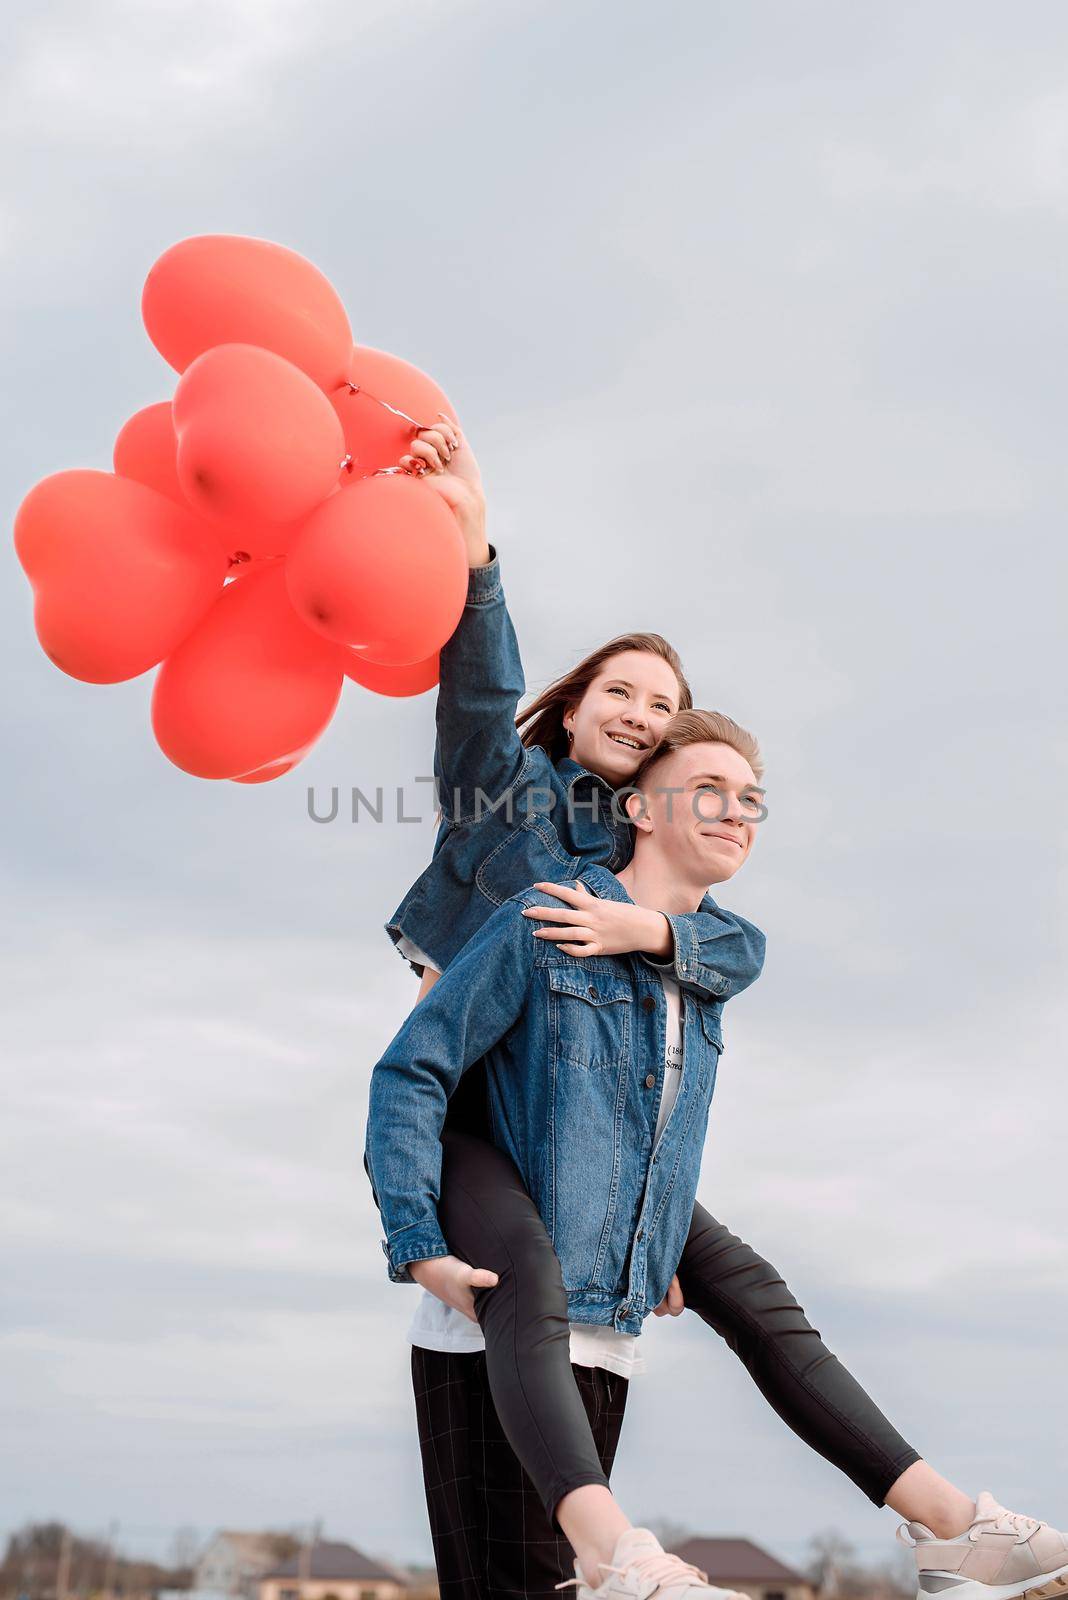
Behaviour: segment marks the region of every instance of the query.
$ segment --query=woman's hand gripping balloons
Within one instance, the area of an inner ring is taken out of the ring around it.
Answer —
[[[452,512],[464,541],[469,567],[484,565],[491,559],[486,538],[484,490],[477,461],[469,444],[463,437],[457,423],[440,411],[437,422],[417,433],[406,454],[401,456],[400,465],[409,471],[421,473],[424,484],[441,498]]]

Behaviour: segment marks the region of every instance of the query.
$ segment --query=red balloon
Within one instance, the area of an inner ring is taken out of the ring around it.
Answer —
[[[238,776],[231,780],[236,783],[249,784],[257,784],[272,781],[284,775],[295,767],[311,747],[311,744],[275,762],[270,763],[253,772]]]
[[[170,402],[160,402],[135,413],[121,429],[114,446],[114,467],[117,474],[140,482],[173,500],[193,515],[179,482],[177,470],[177,444]],[[268,521],[225,521],[204,519],[203,526],[228,558],[232,576],[240,576],[251,570],[259,570],[265,561],[284,555],[302,524],[302,519],[284,524]],[[335,484],[332,494],[338,492],[339,485]]]
[[[285,567],[290,596],[301,618],[325,637],[357,648],[371,660],[384,666],[422,662],[451,637],[462,612],[469,582],[465,544],[452,514],[439,496],[413,478],[402,475],[366,478],[314,510],[291,549]]]
[[[406,665],[388,665],[370,661],[361,653],[349,649],[346,653],[344,668],[345,675],[373,692],[392,697],[408,697],[424,693],[439,682],[439,651],[425,660]]]
[[[298,253],[266,240],[240,236],[210,235],[187,238],[166,250],[149,271],[142,295],[142,314],[149,338],[172,367],[182,373],[196,357],[215,345],[240,342],[261,346],[292,362],[329,393],[348,378],[352,336],[345,308],[326,276]]]
[[[344,429],[345,449],[353,457],[351,483],[386,466],[396,465],[409,450],[414,431],[412,424],[377,402],[383,401],[403,412],[424,428],[435,425],[441,410],[458,425],[456,414],[446,395],[431,378],[411,364],[394,355],[368,347],[355,346],[349,365],[349,377],[360,389],[354,394],[347,386],[333,395],[331,400]]]
[[[152,722],[157,741],[172,763],[199,777],[218,779],[248,776],[283,762],[294,764],[318,738],[333,716],[343,682],[341,653],[302,625],[289,601],[280,564],[230,583],[190,637],[165,661],[157,677],[152,700]]]
[[[177,442],[174,432],[170,402],[164,401],[146,407],[132,415],[120,430],[114,445],[113,460],[115,473],[146,485],[188,510],[189,506],[179,484],[176,467]]]
[[[227,521],[287,522],[302,519],[336,487],[344,448],[342,429],[329,401],[302,371],[273,353],[250,345],[229,344],[211,348],[190,365],[177,385],[173,405],[178,480],[189,504],[206,516]]]
[[[97,683],[118,682],[138,676],[160,662],[189,634],[222,588],[227,561],[198,518],[141,483],[99,471],[75,470],[58,473],[39,482],[22,501],[15,522],[16,552],[35,592],[35,626],[42,647],[55,664],[74,678]]]

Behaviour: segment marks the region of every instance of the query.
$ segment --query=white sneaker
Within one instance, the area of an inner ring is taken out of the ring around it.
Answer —
[[[978,1496],[975,1516],[968,1530],[954,1539],[940,1540],[924,1525],[913,1521],[900,1525],[898,1539],[915,1548],[918,1572],[918,1600],[928,1600],[937,1595],[943,1600],[1040,1600],[1068,1600],[1068,1537],[1041,1521],[1005,1510],[986,1490]]]
[[[747,1596],[710,1585],[706,1574],[694,1566],[664,1551],[656,1537],[648,1529],[632,1528],[623,1533],[617,1541],[611,1563],[598,1563],[607,1576],[597,1588],[592,1588],[585,1582],[578,1561],[575,1562],[576,1578],[557,1585],[557,1589],[576,1586],[576,1600],[648,1600],[656,1594],[658,1600],[747,1600]]]

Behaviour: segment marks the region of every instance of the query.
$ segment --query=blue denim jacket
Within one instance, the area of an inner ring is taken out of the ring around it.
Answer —
[[[441,652],[434,766],[442,817],[432,859],[386,926],[395,943],[406,935],[442,972],[500,904],[537,882],[573,879],[587,864],[598,863],[614,871],[628,864],[634,848],[631,824],[613,813],[611,785],[567,757],[555,765],[541,748],[526,749],[514,724],[525,681],[515,634],[506,606],[495,551],[489,564],[470,571],[468,599],[458,627]],[[681,985],[722,1000],[734,996],[760,975],[765,937],[755,926],[721,908],[708,896],[697,914],[670,917],[674,938],[673,974]]]
[[[664,1082],[667,1005],[659,975],[635,955],[573,959],[548,942],[534,939],[523,907],[554,903],[546,894],[529,889],[496,909],[411,1014],[373,1070],[365,1160],[386,1235],[383,1245],[392,1281],[411,1281],[406,1263],[449,1253],[436,1216],[441,1174],[441,1134],[447,1101],[465,1070],[485,1058],[492,1138],[514,1161],[541,1215],[560,1262],[571,1320],[606,1325],[633,1335],[667,1292],[690,1228],[708,1116],[722,1043],[722,1001],[685,992],[683,1068],[678,1098],[654,1149],[653,1139]],[[603,898],[630,901],[614,874],[593,864],[579,874],[587,889]]]

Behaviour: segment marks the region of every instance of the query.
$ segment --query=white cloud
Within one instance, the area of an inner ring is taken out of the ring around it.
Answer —
[[[990,93],[991,85],[980,80],[969,86],[971,91],[917,106],[906,135],[895,149],[846,137],[827,142],[823,150],[823,166],[831,194],[839,200],[899,204],[920,200],[962,201],[969,205],[1013,214],[1037,209],[1063,213],[1068,204],[1068,94],[1060,89],[1035,92],[1022,101]]]
[[[176,153],[217,141],[224,126],[243,132],[270,117],[274,92],[280,81],[333,42],[347,46],[362,39],[372,45],[376,28],[392,14],[388,0],[371,0],[354,10],[326,0],[168,0],[95,0],[83,7],[40,11],[23,33],[6,64],[4,131],[59,149],[68,143],[117,154],[135,136],[142,153],[167,150]]]

